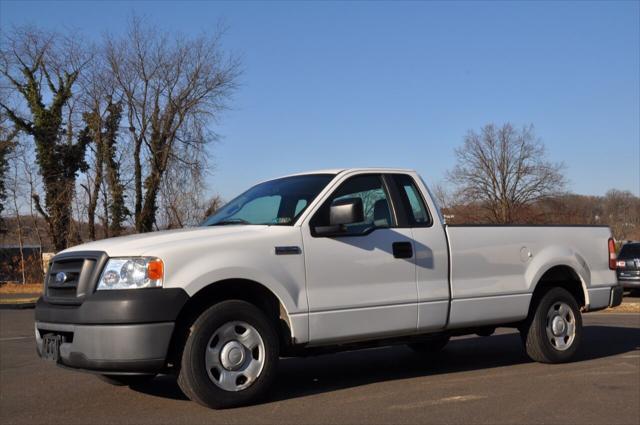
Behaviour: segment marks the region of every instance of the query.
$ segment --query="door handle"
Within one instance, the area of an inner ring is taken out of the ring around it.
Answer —
[[[395,258],[412,258],[413,254],[412,242],[394,242],[392,245],[393,250],[393,254]]]

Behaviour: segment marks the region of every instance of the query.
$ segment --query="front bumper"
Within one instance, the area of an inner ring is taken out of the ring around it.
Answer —
[[[35,335],[37,352],[41,357],[43,352],[43,337],[49,333],[61,338],[57,362],[60,366],[105,373],[156,373],[164,368],[168,351],[177,317],[188,299],[188,295],[181,289],[139,289],[128,290],[98,291],[86,297],[82,304],[73,306],[50,303],[41,297],[37,302],[35,312]]]
[[[164,366],[165,360],[174,326],[173,322],[132,325],[77,325],[36,322],[35,327],[36,346],[38,354],[42,355],[44,335],[51,333],[63,336],[64,342],[60,345],[58,363],[63,366],[80,369],[102,372],[133,373],[152,373],[160,371]]]

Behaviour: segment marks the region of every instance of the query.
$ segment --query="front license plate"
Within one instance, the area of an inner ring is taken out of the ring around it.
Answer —
[[[59,351],[62,338],[60,335],[48,334],[43,336],[43,344],[42,355],[43,359],[55,362],[57,362],[59,358]]]

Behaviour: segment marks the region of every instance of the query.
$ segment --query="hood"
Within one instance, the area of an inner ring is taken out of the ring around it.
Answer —
[[[141,256],[147,254],[156,247],[168,244],[174,245],[187,244],[191,241],[200,241],[204,238],[213,242],[221,242],[230,237],[243,236],[245,237],[252,233],[259,233],[267,230],[272,226],[264,225],[229,225],[225,226],[219,226],[199,227],[153,232],[117,237],[95,241],[75,246],[61,252],[92,251],[105,251],[109,257],[128,256]]]

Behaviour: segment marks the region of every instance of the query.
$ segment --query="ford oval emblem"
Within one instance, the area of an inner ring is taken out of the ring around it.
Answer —
[[[58,272],[55,276],[55,282],[59,284],[61,284],[67,281],[67,277],[66,273],[62,272]]]

